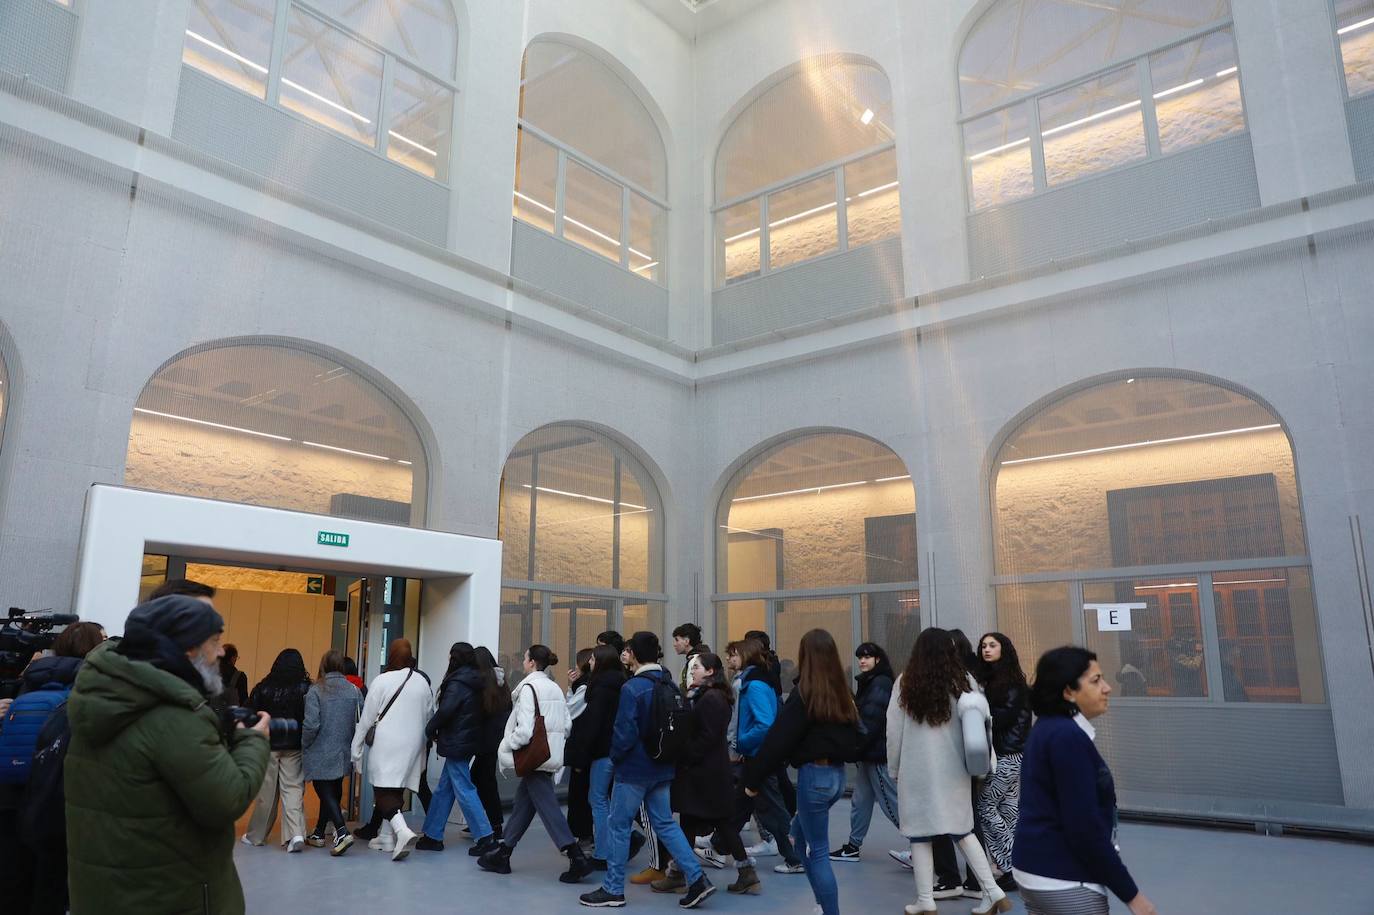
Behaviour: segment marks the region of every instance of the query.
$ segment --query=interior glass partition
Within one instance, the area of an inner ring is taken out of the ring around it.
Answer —
[[[1374,0],[1334,0],[1336,31],[1341,57],[1347,94],[1352,98],[1374,91]]]

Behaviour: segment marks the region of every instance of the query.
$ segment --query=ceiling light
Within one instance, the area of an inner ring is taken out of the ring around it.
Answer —
[[[267,74],[267,68],[222,46],[191,30],[186,30],[185,34],[189,37],[263,74]]]
[[[135,407],[133,412],[194,424],[201,425],[280,441],[289,442],[293,440],[288,437],[245,428],[208,421],[139,407]]]
[[[847,488],[875,483],[887,482],[910,479],[910,474],[880,478],[873,480],[863,480],[783,491],[743,497],[733,498],[731,503],[738,503],[776,497],[811,493],[818,494],[823,491],[843,488]]]
[[[1202,84],[1205,80],[1201,78],[1196,79],[1156,93],[1153,96],[1154,99],[1160,99],[1195,87]]]
[[[872,109],[866,108],[860,118],[861,123],[868,126],[873,120],[875,115]]]
[[[867,190],[859,193],[855,196],[861,198],[893,188],[898,186],[899,181],[895,180],[890,182]]]
[[[1070,129],[1141,105],[1141,101],[1137,99],[1129,102],[1079,119],[1052,129],[1043,131],[1041,136],[1048,137]]]
[[[371,120],[366,117],[315,92],[298,83],[283,77],[281,83],[302,93],[364,124],[372,124]]]
[[[413,466],[413,462],[408,460],[398,459],[397,458],[396,463],[407,466]]]
[[[437,151],[422,145],[400,134],[393,130],[389,130],[388,135],[393,138],[401,141],[416,149],[433,157],[437,157]]]
[[[1127,384],[1131,384],[1135,382],[1135,378],[1128,378],[1126,381]]]
[[[976,161],[980,159],[1024,145],[1029,144],[1030,138],[1026,137],[986,150],[968,157],[969,161]]]
[[[514,192],[514,196],[530,204],[551,214],[555,214],[555,209],[517,190]]]
[[[1134,586],[1133,590],[1138,591],[1161,589],[1196,589],[1198,584],[1194,581],[1178,582],[1165,584],[1145,585],[1140,585]]]
[[[1344,35],[1349,33],[1369,26],[1374,24],[1374,16],[1373,17],[1351,24],[1337,30],[1337,35]]]
[[[391,459],[386,456],[370,453],[324,444],[302,440],[301,444],[308,446],[351,455],[389,462]]]
[[[1237,65],[1232,67],[1219,71],[1214,75],[1218,78],[1222,78],[1236,73],[1238,69]]]
[[[733,242],[759,233],[760,229],[756,227],[741,233],[724,239],[724,243],[728,244]]]
[[[616,502],[615,500],[541,486],[531,486],[531,484],[521,484],[523,488],[536,490],[540,492],[559,495],[571,498],[581,499],[607,505],[614,505],[646,511],[650,510],[645,506],[622,501]]]
[[[1002,461],[1000,465],[1005,466],[1095,454],[1151,446],[1212,438],[1253,432],[1274,430],[1281,428],[1279,423],[1265,425],[1159,439],[1082,450],[1013,460]]]

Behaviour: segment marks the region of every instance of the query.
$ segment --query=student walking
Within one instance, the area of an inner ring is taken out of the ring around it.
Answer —
[[[1015,878],[1030,915],[1105,915],[1109,911],[1108,890],[1127,903],[1132,915],[1157,915],[1157,909],[1138,888],[1120,857],[1116,841],[1117,811],[1114,783],[1110,770],[1094,745],[1095,733],[1091,721],[1107,711],[1111,689],[1101,671],[1095,653],[1071,646],[1050,650],[1038,660],[1030,701],[1038,719],[1032,728],[1021,763],[1021,793],[1019,815],[1012,854]]]
[[[505,684],[505,671],[497,663],[491,651],[486,646],[477,646],[476,653],[479,670],[483,677],[483,731],[479,750],[471,764],[472,779],[495,838],[500,839],[504,825],[504,814],[497,777],[498,751],[512,707],[510,691]]]
[[[626,678],[619,651],[610,645],[598,645],[593,651],[591,669],[585,692],[585,709],[574,723],[566,748],[565,761],[576,773],[585,771],[588,785],[588,798],[593,824],[594,850],[591,863],[595,869],[605,870],[608,851],[608,819],[613,766],[610,757],[611,740],[621,691]]]
[[[273,720],[294,720],[297,725],[289,749],[274,749],[243,842],[255,846],[263,845],[276,819],[279,798],[282,811],[281,843],[290,852],[299,852],[305,847],[304,776],[300,729],[305,711],[305,697],[312,684],[299,650],[288,648],[280,652],[266,677],[252,689],[247,705],[260,712],[266,712]]]
[[[352,743],[363,701],[359,690],[349,682],[344,672],[344,655],[336,649],[325,652],[320,662],[317,681],[307,691],[301,732],[304,778],[310,782],[320,802],[320,822],[334,826],[334,836],[330,851],[332,856],[343,855],[354,842],[342,810],[343,780],[350,768]],[[323,826],[318,826],[306,842],[315,847],[325,847],[326,840]]]
[[[417,842],[416,849],[441,851],[448,818],[456,799],[476,844],[474,850],[480,855],[493,848],[497,842],[471,777],[470,762],[480,749],[484,730],[483,693],[486,684],[473,646],[465,641],[451,645],[448,667],[440,687],[437,709],[425,727],[426,738],[435,744],[438,755],[445,759],[438,786],[426,811],[422,836]]]
[[[574,836],[583,847],[584,853],[591,851],[594,840],[594,822],[589,800],[589,771],[587,767],[578,768],[570,767],[567,785],[567,821]],[[575,666],[568,671],[568,684],[567,699],[570,723],[569,741],[576,730],[577,722],[586,709],[587,693],[593,648],[582,648],[577,651]]]
[[[1030,691],[1015,648],[1010,639],[1001,633],[991,632],[983,635],[979,642],[980,665],[978,676],[992,714],[992,739],[997,761],[996,769],[982,783],[977,795],[977,809],[984,844],[991,861],[1000,872],[999,885],[1009,892],[1015,885],[1011,876],[1013,843],[1018,817],[1022,754],[1031,729]]]
[[[857,774],[851,801],[849,841],[829,855],[832,861],[859,861],[863,843],[871,824],[874,805],[878,805],[890,822],[900,830],[898,810],[897,789],[887,768],[886,716],[895,676],[886,651],[874,642],[863,642],[855,651],[860,671],[856,679],[855,700],[864,728],[857,755]]]
[[[845,763],[853,760],[857,752],[859,712],[848,689],[847,679],[834,639],[826,629],[812,629],[802,636],[798,654],[798,679],[756,756],[746,765],[744,780],[746,794],[757,796],[764,777],[789,763],[798,769],[797,795],[798,807],[790,835],[805,863],[805,871],[823,915],[840,915],[838,888],[829,859],[829,813],[845,788]]]
[[[986,857],[973,831],[972,782],[967,769],[961,715],[970,711],[989,719],[988,705],[966,669],[947,630],[929,627],[919,635],[905,669],[896,682],[887,713],[888,766],[899,792],[900,829],[910,842],[917,897],[913,904],[906,906],[907,915],[936,915],[933,838],[946,835],[957,842],[982,887],[982,899],[971,912],[975,915],[1009,911],[1012,905],[994,880]]]
[[[530,746],[536,735],[536,723],[541,722],[549,756],[536,769],[521,777],[502,839],[495,847],[478,858],[479,866],[486,871],[509,875],[512,853],[537,814],[556,847],[569,857],[569,869],[558,878],[564,883],[575,883],[593,871],[591,865],[569,828],[554,792],[553,775],[563,767],[566,736],[569,729],[567,705],[563,692],[547,673],[547,668],[558,663],[558,657],[546,646],[537,644],[529,647],[523,657],[524,677],[515,689],[513,714],[509,717],[499,751],[500,766],[505,770],[516,771],[515,753]]]

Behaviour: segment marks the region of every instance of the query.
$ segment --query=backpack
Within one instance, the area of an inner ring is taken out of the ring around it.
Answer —
[[[64,764],[71,735],[67,714],[67,706],[65,702],[52,711],[39,734],[37,749],[33,757],[27,789],[21,803],[19,813],[19,835],[26,843],[36,846],[64,838],[66,833],[65,818]]]
[[[695,719],[686,698],[671,677],[665,675],[653,678],[654,684],[650,694],[649,725],[643,737],[646,752],[651,759],[660,763],[673,764],[683,757],[695,728]]]
[[[66,701],[71,689],[71,684],[51,682],[24,693],[14,700],[0,728],[0,784],[23,785],[28,779],[39,734],[52,711]]]

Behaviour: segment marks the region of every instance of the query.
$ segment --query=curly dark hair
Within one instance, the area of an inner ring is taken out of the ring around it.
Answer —
[[[900,705],[917,722],[933,726],[943,725],[952,719],[952,701],[971,689],[966,671],[948,631],[933,627],[922,631],[915,643],[901,680]]]
[[[1029,692],[1029,687],[1016,650],[1011,640],[1005,634],[993,631],[980,636],[977,649],[979,660],[975,676],[983,686],[989,701],[994,704],[1002,703],[1013,689],[1021,689],[1023,696]],[[998,661],[989,664],[981,659],[983,642],[991,636],[1001,647],[1001,655]]]

